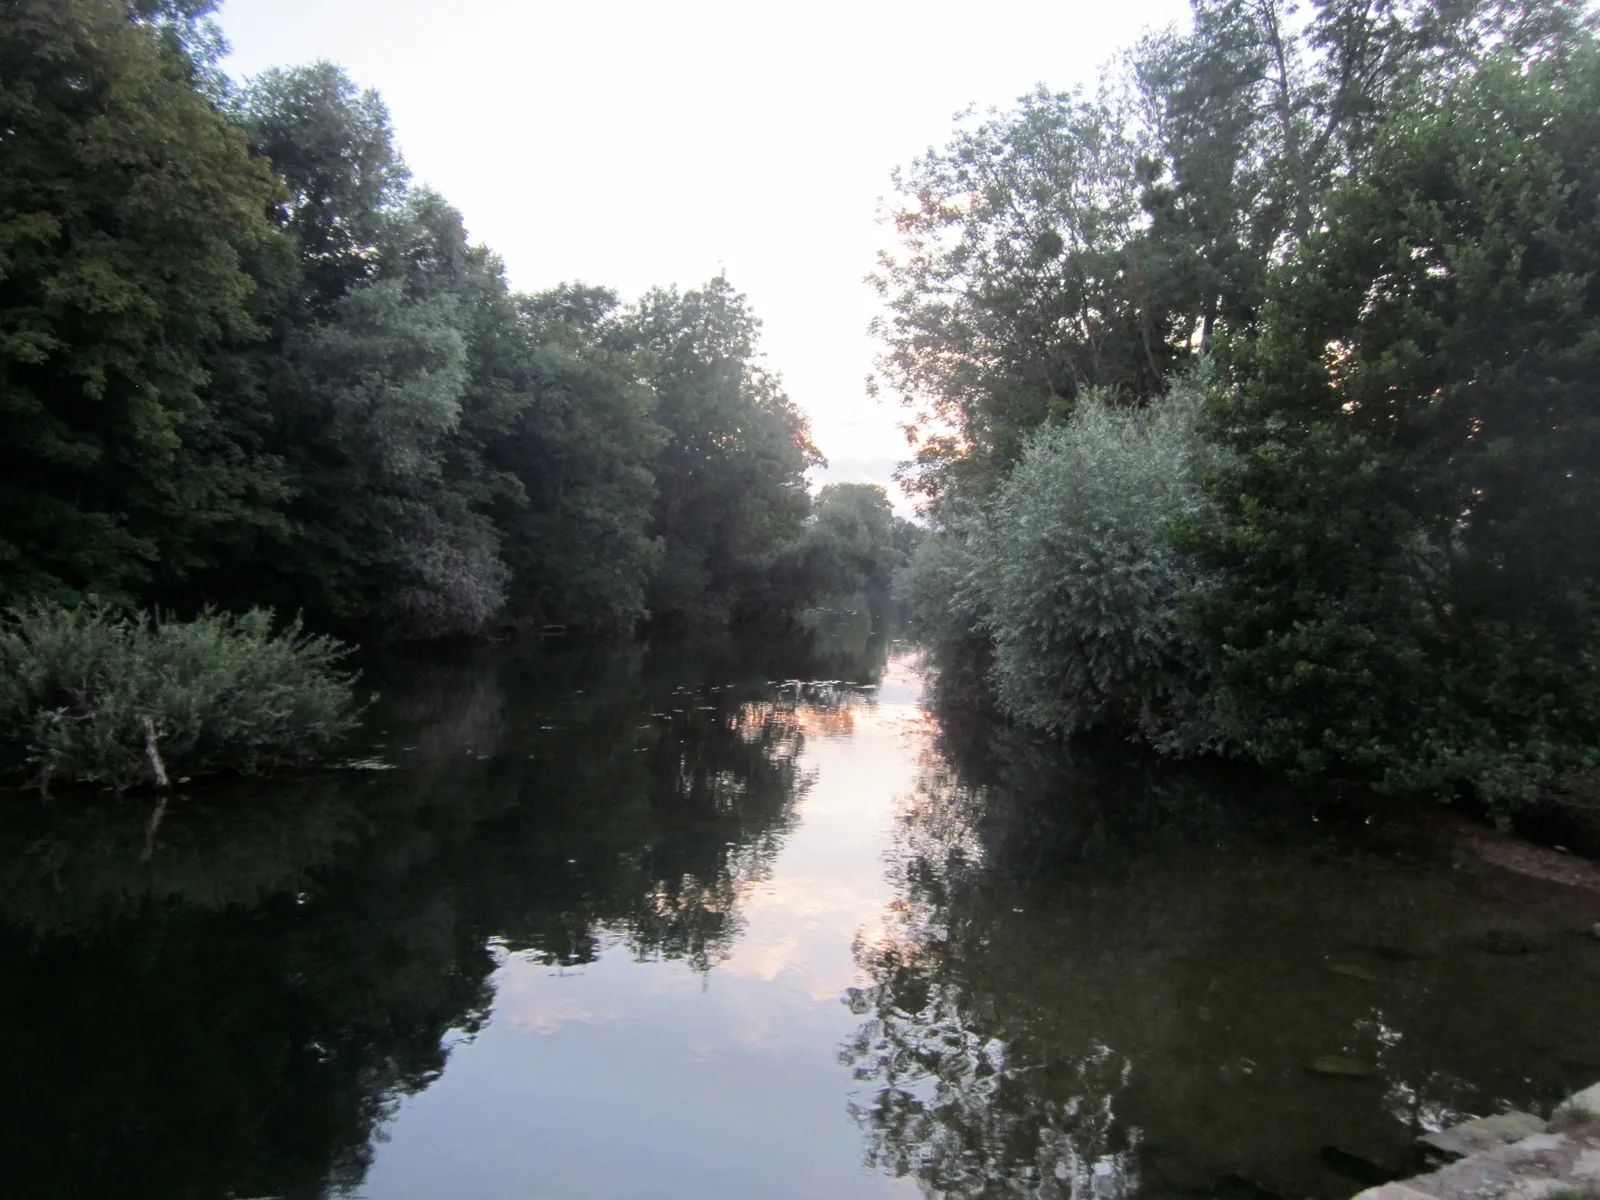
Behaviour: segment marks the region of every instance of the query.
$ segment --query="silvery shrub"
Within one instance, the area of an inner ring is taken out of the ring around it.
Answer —
[[[1203,365],[1175,378],[1166,394],[1138,407],[1103,392],[1085,392],[1068,421],[1043,427],[1031,436],[1013,472],[959,531],[972,567],[958,592],[993,645],[989,677],[1000,707],[1019,722],[1066,735],[1103,727],[1129,734],[1172,753],[1217,748],[1180,630],[1179,605],[1185,590],[1207,586],[1193,561],[1174,547],[1168,534],[1175,521],[1209,517],[1202,481],[1219,463],[1219,452],[1199,431],[1207,377]]]

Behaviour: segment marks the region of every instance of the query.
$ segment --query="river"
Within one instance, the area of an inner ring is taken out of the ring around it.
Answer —
[[[602,648],[559,644],[375,660],[364,679],[378,694],[356,755],[339,770],[268,783],[191,785],[157,815],[148,799],[15,801],[0,824],[0,1045],[10,1117],[0,1125],[9,1194],[31,1197],[486,1197],[1341,1197],[1401,1166],[1417,1131],[1508,1106],[1543,1108],[1600,1076],[1600,898],[1464,859],[1426,822],[1352,798],[1306,796],[1238,770],[1166,766],[1114,747],[1066,748],[932,705],[921,655],[857,613],[838,616],[814,635]]]

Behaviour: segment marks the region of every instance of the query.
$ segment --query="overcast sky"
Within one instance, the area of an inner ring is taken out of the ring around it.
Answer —
[[[723,269],[764,321],[763,349],[796,401],[809,413],[834,477],[882,482],[904,450],[896,407],[864,395],[875,347],[865,332],[876,301],[863,281],[887,235],[874,219],[892,167],[949,138],[955,113],[971,104],[1004,106],[1040,82],[1059,89],[1092,79],[1097,66],[1145,29],[1186,19],[1185,0],[1049,3],[730,3],[702,0],[611,3],[510,0],[224,0],[220,20],[233,45],[229,73],[242,78],[271,66],[330,59],[384,96],[415,179],[439,190],[464,213],[471,237],[502,254],[514,287],[534,291],[568,279],[608,285],[630,299],[654,284],[696,286]]]

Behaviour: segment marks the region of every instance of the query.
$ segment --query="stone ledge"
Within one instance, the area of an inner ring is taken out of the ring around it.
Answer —
[[[1477,1118],[1447,1129],[1424,1135],[1417,1140],[1430,1154],[1448,1161],[1453,1161],[1506,1144],[1513,1143],[1545,1131],[1547,1122],[1535,1114],[1514,1111],[1489,1117]]]
[[[1600,1087],[1600,1083],[1574,1095],[1557,1108],[1550,1125],[1529,1113],[1509,1113],[1475,1120],[1419,1140],[1431,1150],[1441,1154],[1463,1153],[1457,1160],[1431,1173],[1361,1192],[1355,1200],[1540,1200],[1570,1193],[1600,1197]]]

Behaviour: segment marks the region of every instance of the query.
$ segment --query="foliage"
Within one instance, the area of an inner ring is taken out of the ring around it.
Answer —
[[[40,595],[70,596],[91,589],[122,594],[183,576],[244,528],[265,523],[283,490],[275,462],[230,426],[228,405],[207,393],[208,363],[219,345],[253,336],[252,283],[243,263],[274,236],[265,214],[278,193],[264,164],[250,156],[245,139],[192,85],[186,61],[168,52],[159,29],[133,22],[117,0],[14,0],[0,27],[0,336],[0,565],[0,602]]]
[[[1235,385],[1218,400],[1214,431],[1239,457],[1212,488],[1226,526],[1188,534],[1222,582],[1193,603],[1194,626],[1207,643],[1226,729],[1258,760],[1303,774],[1357,771],[1394,790],[1448,795],[1466,790],[1499,807],[1528,798],[1564,770],[1592,763],[1600,716],[1594,647],[1600,627],[1599,429],[1592,398],[1600,367],[1600,232],[1593,198],[1600,193],[1600,54],[1589,44],[1534,68],[1500,58],[1436,96],[1418,94],[1378,132],[1371,162],[1330,194],[1325,224],[1276,278],[1258,337],[1233,349]]]
[[[641,381],[637,355],[627,349],[616,295],[603,289],[569,286],[519,299],[495,369],[508,387],[533,397],[509,432],[489,445],[488,459],[520,482],[522,496],[503,499],[497,515],[512,576],[511,608],[518,620],[593,630],[627,630],[647,615],[647,592],[661,558],[661,539],[651,536],[656,489],[652,466],[666,436],[654,417],[655,394]]]
[[[1600,534],[1593,491],[1600,433],[1590,409],[1599,351],[1595,18],[1574,2],[1369,5],[1329,0],[1297,18],[1286,4],[1197,1],[1192,30],[1153,35],[1106,75],[1096,98],[1034,92],[898,175],[900,249],[885,258],[878,285],[890,303],[882,377],[912,406],[917,459],[905,467],[938,530],[907,578],[916,618],[938,643],[982,666],[1003,709],[1061,733],[1108,724],[1168,745],[1227,745],[1302,777],[1345,772],[1399,792],[1474,796],[1502,809],[1593,762],[1600,712],[1593,646],[1600,629]],[[1223,365],[1203,431],[1227,457],[1217,458],[1191,430],[1180,471],[1125,432],[1160,425],[1160,381],[1209,348]],[[1093,428],[1111,445],[1144,447],[1143,475],[1122,455],[1091,452]]]
[[[906,566],[922,530],[912,523],[894,515],[885,488],[870,484],[838,483],[824,486],[815,497],[806,530],[804,555],[812,587],[822,596],[850,595],[859,592],[886,593],[895,574]]]
[[[779,379],[760,365],[756,342],[760,326],[744,299],[720,275],[698,291],[655,290],[644,297],[625,323],[626,344],[642,352],[656,396],[656,419],[667,433],[653,463],[658,492],[652,533],[661,539],[663,558],[650,593],[650,611],[658,619],[716,624],[751,615],[783,602],[785,568],[799,544],[810,503],[803,473],[823,460],[812,442],[807,419],[783,391]]]
[[[256,153],[270,162],[286,193],[278,209],[278,219],[300,249],[301,299],[321,308],[370,275],[373,261],[385,233],[385,216],[403,204],[410,173],[394,144],[388,109],[374,90],[360,91],[342,69],[324,61],[303,68],[270,70],[250,80],[239,99],[240,116]]]
[[[876,328],[887,344],[877,387],[894,389],[914,411],[913,425],[926,431],[905,482],[932,500],[963,479],[984,479],[1013,460],[1028,429],[1067,411],[1082,386],[1098,384],[1156,387],[1171,355],[1139,327],[1121,249],[1133,238],[1140,215],[1135,167],[1142,147],[1139,131],[1128,119],[1125,96],[1040,91],[1024,96],[1014,113],[995,114],[893,176],[904,203],[892,216],[901,246],[881,255],[875,284],[888,312]]]
[[[353,726],[352,677],[337,668],[346,650],[332,639],[303,634],[298,621],[275,633],[271,612],[258,609],[237,617],[207,611],[191,622],[123,615],[98,602],[75,607],[43,602],[11,611],[0,626],[0,744],[13,759],[10,768],[31,770],[41,789],[57,782],[102,784],[118,789],[155,782],[152,748],[173,777],[223,771],[251,774],[318,761]]]
[[[978,602],[974,620],[994,641],[990,676],[1001,708],[1026,724],[1066,734],[1108,726],[1172,749],[1193,749],[1207,740],[1190,662],[1176,625],[1181,594],[1204,584],[1191,560],[1169,544],[1167,526],[1183,517],[1203,521],[1210,510],[1200,487],[1219,457],[1196,429],[1203,402],[1203,375],[1178,380],[1167,396],[1140,408],[1121,407],[1102,394],[1085,393],[1068,422],[1040,429],[965,537],[972,561],[970,590]]]
[[[970,511],[946,513],[945,522],[923,538],[904,569],[894,578],[893,593],[902,612],[908,633],[926,647],[937,669],[936,684],[940,696],[987,700],[988,672],[992,648],[983,626],[984,600],[975,582],[976,566],[972,546],[965,534],[978,526],[978,519]]]
[[[1013,463],[1034,427],[1067,416],[1085,387],[1110,386],[1135,399],[1160,392],[1165,375],[1224,329],[1249,330],[1263,299],[1267,271],[1316,227],[1322,190],[1368,158],[1377,128],[1405,95],[1437,90],[1496,51],[1529,63],[1560,58],[1584,37],[1585,5],[1576,0],[1369,3],[1365,0],[1322,0],[1302,15],[1286,0],[1194,0],[1192,28],[1154,34],[1109,67],[1093,91],[1029,93],[1009,110],[992,112],[895,174],[889,213],[899,245],[882,256],[875,282],[888,310],[877,329],[884,345],[876,386],[903,401],[917,453],[902,475],[934,513],[957,490],[984,497]]]
[[[516,314],[499,262],[483,248],[469,246],[460,214],[434,192],[408,188],[408,170],[394,145],[386,107],[375,93],[359,91],[340,68],[321,62],[310,67],[266,72],[245,87],[237,106],[257,152],[269,156],[285,187],[277,220],[297,250],[291,263],[263,263],[266,318],[275,335],[236,367],[262,399],[272,421],[262,435],[286,461],[293,491],[286,538],[276,547],[257,547],[241,587],[221,593],[241,606],[264,598],[307,607],[320,619],[419,638],[475,633],[496,617],[504,603],[508,574],[490,512],[502,495],[519,493],[514,480],[486,465],[486,446],[509,431],[529,397],[499,386],[497,350]],[[274,559],[276,571],[262,578],[261,558]]]
[[[723,279],[692,292],[656,291],[625,311],[609,291],[570,284],[533,297],[513,294],[497,256],[468,240],[462,216],[435,192],[413,187],[383,100],[330,62],[267,71],[237,86],[219,72],[223,44],[207,0],[17,0],[0,36],[0,300],[0,413],[9,434],[0,454],[0,603],[98,594],[191,612],[206,604],[303,610],[318,626],[417,639],[479,634],[500,623],[625,631],[655,610],[666,620],[724,620],[803,600],[799,555],[808,503],[803,472],[818,459],[803,417],[757,360],[754,316]]]

